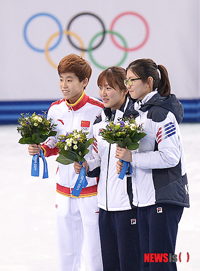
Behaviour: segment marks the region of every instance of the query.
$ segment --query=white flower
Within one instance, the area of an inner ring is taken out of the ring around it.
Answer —
[[[42,118],[39,116],[34,116],[33,119],[35,121],[42,122]]]
[[[74,145],[73,148],[74,149],[76,150],[78,148],[77,145]]]
[[[126,126],[127,124],[129,127],[129,121],[126,121],[124,122]]]
[[[130,129],[133,130],[137,128],[138,127],[134,124],[130,124]]]
[[[73,144],[77,145],[77,141],[73,140]]]
[[[71,147],[72,144],[71,139],[66,139],[65,141],[67,146]]]
[[[66,150],[68,150],[68,148],[66,144],[64,148]]]
[[[34,123],[34,126],[38,126],[38,123]]]

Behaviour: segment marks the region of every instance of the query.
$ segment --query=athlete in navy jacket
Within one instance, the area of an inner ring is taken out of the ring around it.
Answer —
[[[160,253],[170,255],[175,254],[175,248],[178,226],[183,211],[183,207],[189,207],[189,200],[187,176],[185,167],[182,143],[178,123],[182,122],[183,112],[183,107],[174,95],[170,94],[170,85],[167,72],[164,66],[161,65],[157,66],[151,59],[140,59],[130,63],[127,69],[127,78],[125,82],[132,98],[137,99],[134,108],[137,112],[135,116],[137,123],[143,126],[146,136],[141,140],[139,149],[135,152],[130,152],[129,150],[117,147],[116,154],[116,158],[131,162],[133,169],[133,186],[136,190],[134,195],[138,195],[133,200],[133,204],[138,206],[138,216],[142,262],[142,270],[156,271],[165,270],[176,270],[176,263],[172,261],[150,262],[146,261],[144,257],[147,253]],[[119,160],[117,163],[117,173],[121,171],[122,164]]]

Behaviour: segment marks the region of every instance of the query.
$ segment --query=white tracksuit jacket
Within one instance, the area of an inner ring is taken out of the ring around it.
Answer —
[[[141,102],[133,104],[136,111],[136,123],[142,124],[144,131],[147,135],[142,139],[141,139],[139,148],[137,152],[132,154],[132,165],[134,169],[133,180],[134,184],[133,187],[135,190],[133,195],[137,195],[133,200],[133,204],[140,207],[152,205],[156,203],[164,203],[175,204],[186,207],[189,207],[189,200],[187,176],[185,167],[183,150],[178,123],[182,122],[183,112],[183,107],[173,94],[166,97],[161,97],[159,93],[155,90],[147,95]]]
[[[103,140],[100,134],[100,130],[106,126],[106,117],[112,118],[114,115],[114,122],[117,122],[118,117],[126,116],[130,116],[131,111],[129,110],[133,108],[133,101],[128,99],[127,99],[126,103],[121,107],[121,110],[116,110],[116,112],[111,112],[110,109],[104,109],[101,114],[95,122],[93,128],[93,130],[95,141],[93,144],[93,154],[96,159],[87,161],[89,165],[89,176],[99,176],[98,191],[98,207],[108,211],[119,211],[128,210],[133,208],[132,201],[133,201],[132,184],[131,177],[125,176],[123,180],[119,179],[116,170],[116,163],[118,159],[115,158],[116,144],[110,144]]]
[[[92,127],[95,120],[102,110],[103,106],[101,102],[96,99],[92,98],[88,96],[84,93],[80,101],[72,106],[69,105],[64,99],[53,102],[48,111],[48,118],[52,118],[53,123],[57,124],[56,128],[57,134],[55,137],[51,137],[41,146],[44,150],[45,156],[49,156],[58,154],[58,150],[55,146],[55,144],[59,135],[64,135],[76,129],[79,131],[82,130],[89,133],[88,138],[93,137],[93,131]],[[58,163],[58,168],[56,176],[56,181],[59,185],[70,188],[73,188],[76,182],[77,178],[77,174],[75,173],[73,164],[65,165]],[[87,176],[88,185],[87,187],[97,184],[96,178],[88,178]],[[92,145],[89,147],[90,151],[86,156],[86,159],[92,159]]]

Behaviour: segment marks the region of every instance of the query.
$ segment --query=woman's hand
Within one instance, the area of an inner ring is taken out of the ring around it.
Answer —
[[[116,148],[116,153],[115,157],[124,161],[131,162],[132,162],[132,154],[130,150],[123,148],[122,148],[118,146]]]
[[[118,159],[116,166],[117,175],[118,174],[120,174],[123,166],[123,162],[122,162],[119,160]]]
[[[34,144],[30,144],[28,147],[28,151],[30,155],[34,155],[39,154],[39,153],[41,149],[41,145],[39,144],[40,145]]]
[[[86,173],[88,171],[89,167],[87,161],[85,160],[81,166],[78,162],[74,162],[74,169],[77,175],[78,174],[79,174],[83,165],[84,169],[85,167]]]

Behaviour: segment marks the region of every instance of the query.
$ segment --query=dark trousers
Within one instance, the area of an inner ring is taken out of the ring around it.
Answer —
[[[169,204],[158,204],[150,206],[138,208],[138,220],[140,239],[141,259],[142,271],[177,271],[176,262],[173,262],[172,257],[175,253],[175,247],[177,235],[178,228],[178,224],[181,218],[183,211],[183,207],[177,205]],[[161,256],[165,255],[165,259],[160,262],[153,257],[148,260],[144,258],[148,253],[153,254],[161,255]]]
[[[129,210],[123,211],[106,211],[100,208],[99,215],[99,222],[101,245],[102,251],[103,265],[104,271],[140,271],[140,258],[139,237],[137,217],[137,208]]]

